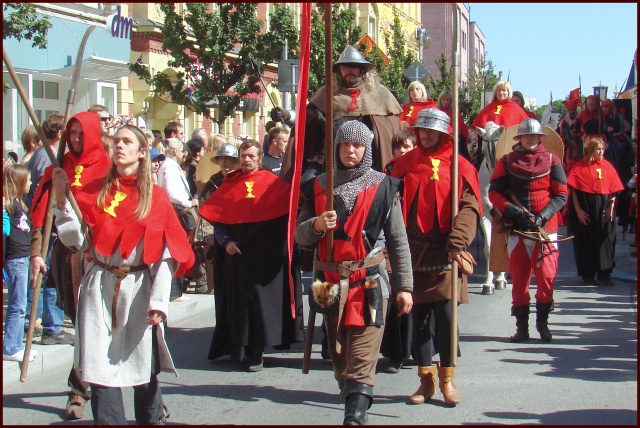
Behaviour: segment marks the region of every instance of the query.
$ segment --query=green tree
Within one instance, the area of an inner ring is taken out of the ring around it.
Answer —
[[[32,40],[32,48],[45,49],[47,44],[46,36],[51,24],[46,16],[39,17],[34,7],[28,3],[5,3],[3,11],[3,41],[13,37],[19,42],[23,39],[28,40]],[[9,88],[8,84],[3,79],[3,92],[6,93]]]
[[[178,70],[175,76],[160,72],[151,76],[148,68],[141,64],[129,64],[130,70],[154,88],[156,93],[169,93],[174,103],[191,106],[197,113],[204,114],[213,119],[221,126],[227,117],[234,115],[241,98],[250,93],[260,93],[259,78],[253,69],[251,59],[256,60],[262,72],[267,64],[281,58],[285,38],[289,38],[289,47],[293,53],[298,49],[298,41],[291,13],[279,7],[275,8],[274,19],[268,32],[262,32],[263,22],[257,18],[257,3],[218,3],[212,9],[211,4],[189,2],[181,13],[176,13],[174,3],[159,3],[166,18],[162,29],[164,51],[172,53],[167,65]],[[212,101],[217,99],[219,115],[216,119],[211,115]],[[231,95],[226,94],[231,88],[235,92]]]
[[[325,83],[325,31],[324,16],[326,3],[317,3],[311,14],[311,33],[308,95],[310,96],[320,88]],[[355,25],[356,13],[349,9],[341,9],[339,3],[332,3],[332,50],[333,64],[337,61],[342,51],[346,48],[348,44],[355,45],[362,35],[362,31],[361,27]]]
[[[467,74],[467,85],[464,89],[459,85],[458,104],[460,113],[467,124],[471,123],[481,110],[482,95],[484,91],[490,92],[498,79],[495,73],[493,63],[490,60],[485,63],[478,64],[474,61],[470,70]],[[425,79],[425,85],[436,100],[441,92],[445,89],[452,90],[453,82],[453,74],[452,65],[448,63],[446,56],[443,52],[435,61],[440,74],[440,79],[434,79],[432,74],[428,76],[428,85]]]
[[[404,72],[414,60],[413,52],[405,52],[406,41],[401,33],[402,29],[401,23],[398,14],[394,10],[394,19],[391,26],[392,32],[392,42],[390,43],[388,35],[385,35],[385,43],[388,48],[388,53],[389,63],[385,66],[382,65],[382,59],[376,49],[372,49],[366,58],[375,64],[382,82],[396,98],[401,104],[405,93],[411,81],[404,76]]]

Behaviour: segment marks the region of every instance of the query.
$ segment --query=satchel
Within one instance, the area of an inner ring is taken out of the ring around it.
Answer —
[[[184,230],[188,233],[192,231],[196,228],[197,219],[197,215],[195,211],[192,207],[184,207],[179,205],[171,204],[173,205],[179,220]]]

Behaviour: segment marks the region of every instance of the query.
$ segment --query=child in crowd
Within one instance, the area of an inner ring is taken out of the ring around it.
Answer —
[[[392,143],[393,157],[395,158],[403,155],[407,152],[411,150],[415,147],[416,140],[416,136],[414,132],[408,129],[399,131],[392,139]]]
[[[28,192],[31,184],[30,172],[26,166],[19,164],[13,164],[3,169],[3,204],[9,217],[10,225],[10,230],[5,242],[4,267],[8,277],[8,304],[5,321],[5,333],[3,343],[3,360],[22,362],[24,355],[24,346],[23,342],[27,292],[31,233],[26,207],[22,201],[22,197]],[[37,352],[31,351],[28,361],[33,361]]]

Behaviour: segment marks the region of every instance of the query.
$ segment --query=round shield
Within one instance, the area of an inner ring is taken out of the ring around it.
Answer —
[[[499,159],[506,154],[513,150],[513,146],[519,143],[514,138],[518,133],[518,129],[519,125],[513,125],[505,130],[500,136],[496,144],[496,159]],[[550,127],[543,125],[542,129],[545,135],[541,137],[541,142],[548,151],[555,155],[560,159],[563,159],[563,153],[564,147],[560,136]]]
[[[220,166],[213,162],[216,154],[215,152],[209,152],[204,155],[198,163],[195,173],[195,178],[198,195],[201,193],[206,183],[210,178],[213,175],[220,171]]]

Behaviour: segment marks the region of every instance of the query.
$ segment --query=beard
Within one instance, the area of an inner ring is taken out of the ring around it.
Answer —
[[[340,86],[349,88],[350,87],[354,87],[358,85],[363,79],[364,73],[361,71],[359,75],[355,76],[351,74],[347,75],[347,77],[346,78],[341,75],[341,73],[338,73],[338,78]]]

